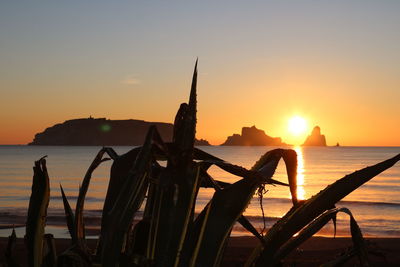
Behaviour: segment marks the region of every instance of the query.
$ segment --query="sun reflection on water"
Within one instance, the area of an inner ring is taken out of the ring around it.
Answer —
[[[297,166],[297,198],[300,200],[304,200],[305,198],[304,179],[304,165],[303,152],[301,147],[300,146],[299,146],[294,147],[295,152],[296,150],[298,163]]]

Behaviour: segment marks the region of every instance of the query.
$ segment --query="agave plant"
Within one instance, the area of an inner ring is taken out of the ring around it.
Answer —
[[[196,100],[197,66],[196,61],[188,104],[181,104],[174,121],[173,141],[169,143],[163,141],[155,127],[150,127],[143,146],[134,148],[125,154],[119,155],[111,148],[102,148],[90,166],[81,185],[75,211],[73,211],[61,186],[67,224],[71,236],[72,246],[56,257],[54,251],[43,256],[44,232],[44,222],[49,196],[48,178],[44,158],[35,163],[32,193],[29,208],[26,235],[30,266],[52,265],[67,266],[219,266],[222,260],[229,236],[235,223],[239,223],[258,238],[259,242],[246,262],[246,266],[277,266],[285,256],[314,234],[330,220],[335,221],[337,212],[344,212],[350,216],[350,225],[354,246],[354,250],[329,264],[340,263],[355,255],[359,256],[361,265],[368,266],[368,259],[361,231],[350,211],[345,208],[336,209],[335,204],[344,197],[375,176],[394,165],[400,158],[400,154],[390,159],[350,174],[330,185],[313,197],[305,201],[299,201],[296,196],[296,180],[297,158],[296,151],[289,149],[275,149],[266,153],[249,169],[234,165],[194,147],[196,123]],[[265,235],[261,235],[243,214],[254,194],[266,184],[288,186],[292,197],[293,206]],[[91,251],[86,245],[83,213],[85,196],[88,190],[93,172],[103,161],[113,159],[108,189],[102,213],[101,230],[96,251]],[[213,165],[242,178],[233,184],[218,181],[208,174],[208,169]],[[215,193],[209,202],[199,214],[195,214],[196,199],[200,187],[215,188]],[[288,183],[279,182],[272,178],[281,158],[285,161],[288,179]],[[143,206],[143,217],[134,225],[134,218]],[[108,154],[110,158],[103,158],[104,154]],[[163,167],[159,161],[166,161]]]

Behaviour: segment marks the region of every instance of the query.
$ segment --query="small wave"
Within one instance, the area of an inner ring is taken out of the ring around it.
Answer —
[[[104,200],[104,198],[99,198],[88,196],[86,196],[85,199],[85,201],[95,202],[99,201],[103,202]],[[73,200],[76,201],[78,198],[77,194],[72,196],[67,196],[68,201],[69,200]],[[51,200],[61,200],[62,202],[62,196],[60,195],[58,196],[51,196]]]

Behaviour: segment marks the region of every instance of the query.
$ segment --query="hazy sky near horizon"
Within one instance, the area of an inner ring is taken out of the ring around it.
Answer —
[[[215,144],[221,144],[229,134],[240,133],[241,127],[254,125],[265,130],[268,135],[282,137],[284,142],[297,144],[303,141],[290,135],[287,130],[287,120],[296,114],[307,119],[310,132],[313,125],[319,125],[326,136],[328,144],[390,146],[400,146],[400,1],[29,1],[1,1],[0,8],[0,144],[24,144],[30,142],[35,134],[54,124],[70,119],[93,116],[114,119],[137,119],[172,122],[179,104],[187,99],[195,59],[199,56],[198,101],[198,122],[197,137],[206,139]]]

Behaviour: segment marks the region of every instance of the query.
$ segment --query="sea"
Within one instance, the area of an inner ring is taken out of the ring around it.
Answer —
[[[22,146],[0,146],[0,236],[8,236],[11,232],[10,225],[14,225],[18,236],[23,237],[25,230],[24,226],[30,196],[34,161],[46,155],[47,166],[50,179],[50,200],[48,210],[46,232],[51,233],[56,237],[68,237],[60,189],[61,184],[73,208],[75,207],[79,186],[88,167],[101,147],[87,146]],[[400,152],[400,147],[289,147],[298,153],[298,198],[308,199],[333,182],[355,171],[393,157]],[[365,237],[400,237],[400,162],[396,165],[377,176],[350,194],[337,204],[337,207],[345,207],[351,210]],[[292,207],[288,187],[267,185],[262,200],[263,215],[259,196],[255,195],[244,214],[260,232],[270,227]],[[104,163],[94,172],[86,199],[84,214],[88,238],[96,238],[101,218],[101,212],[108,184],[111,161]],[[232,163],[249,169],[264,153],[276,147],[204,146],[198,148]],[[338,213],[336,236],[350,236],[349,215]],[[214,179],[232,183],[241,179],[213,166],[208,172]],[[213,189],[200,189],[196,205],[196,212],[200,212],[215,193]],[[287,183],[287,175],[283,160],[277,168],[274,178]],[[317,235],[322,236],[334,236],[333,222],[329,222]],[[251,235],[237,223],[232,230],[232,236]],[[125,153],[134,147],[113,147],[118,154]],[[135,219],[139,220],[143,212],[139,211]]]

